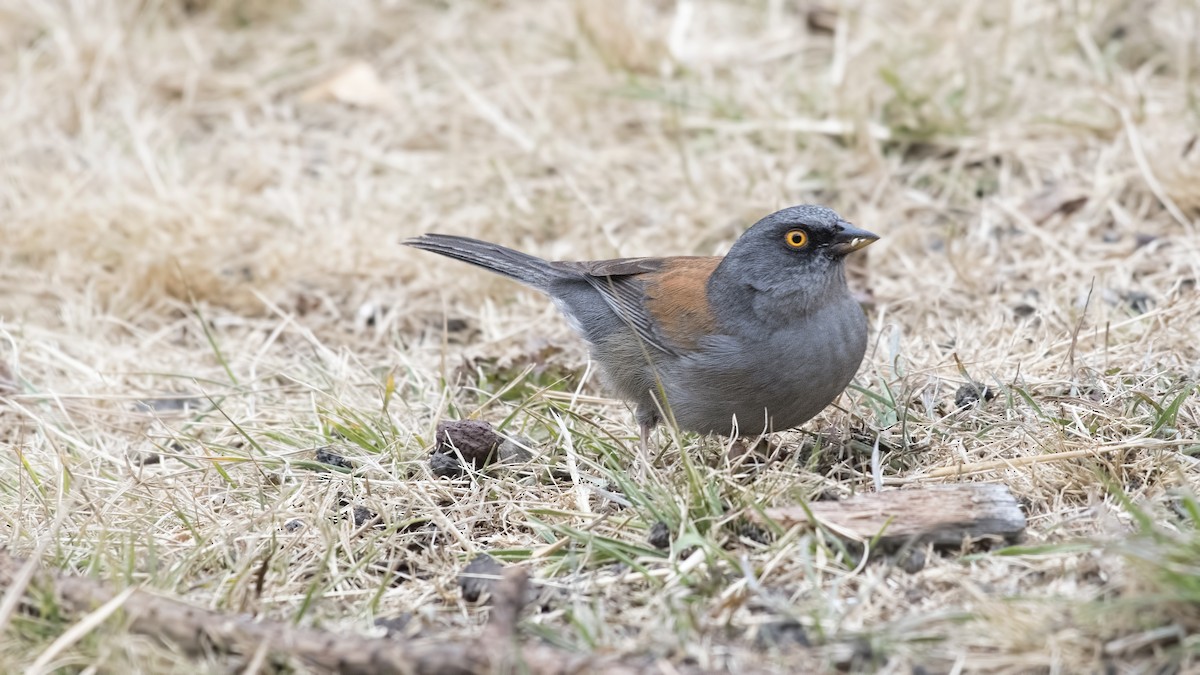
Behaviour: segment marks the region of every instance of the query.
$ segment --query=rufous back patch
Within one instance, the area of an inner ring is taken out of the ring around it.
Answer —
[[[706,290],[708,280],[723,258],[717,257],[685,257],[668,260],[659,271],[641,274],[646,298],[646,308],[654,318],[664,336],[679,347],[693,349],[697,347],[700,338],[713,332],[716,327],[716,320],[708,301]]]

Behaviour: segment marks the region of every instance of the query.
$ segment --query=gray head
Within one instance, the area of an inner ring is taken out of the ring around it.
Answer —
[[[735,243],[710,280],[709,293],[712,300],[734,302],[747,291],[787,297],[786,304],[802,311],[819,303],[821,299],[845,288],[844,257],[878,240],[877,235],[851,225],[830,208],[814,205],[800,205],[782,209],[763,218],[747,230]]]

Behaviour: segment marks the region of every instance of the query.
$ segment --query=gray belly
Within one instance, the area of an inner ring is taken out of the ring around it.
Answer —
[[[672,412],[681,428],[704,433],[730,434],[736,428],[738,435],[756,435],[765,431],[781,431],[803,424],[824,409],[842,392],[855,375],[865,353],[868,334],[866,319],[858,305],[850,299],[825,308],[803,321],[768,335],[715,336],[707,341],[698,352],[664,368],[664,383]]]

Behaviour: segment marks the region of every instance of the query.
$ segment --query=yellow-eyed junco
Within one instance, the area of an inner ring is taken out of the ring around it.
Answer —
[[[854,376],[864,355],[868,336],[867,318],[845,284],[844,257],[876,241],[878,236],[849,224],[830,208],[802,204],[771,213],[749,228],[723,257],[663,257],[574,262],[548,261],[495,244],[458,236],[426,234],[403,243],[477,265],[547,293],[589,346],[611,389],[635,405],[644,450],[652,429],[668,414],[684,430],[749,436],[796,427],[816,415],[841,393]]]

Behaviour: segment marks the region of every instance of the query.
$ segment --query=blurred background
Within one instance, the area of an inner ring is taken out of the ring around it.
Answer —
[[[721,253],[756,219],[787,204],[822,203],[882,237],[851,266],[851,282],[872,322],[872,345],[854,391],[809,427],[854,430],[884,441],[887,475],[1153,440],[1156,445],[1097,464],[1063,462],[995,472],[1025,503],[1035,543],[1120,535],[1131,520],[1102,486],[1116,484],[1149,503],[1197,482],[1194,452],[1172,451],[1198,432],[1193,386],[1200,373],[1200,146],[1200,6],[1193,0],[607,0],[0,0],[0,444],[13,482],[0,481],[0,499],[17,549],[55,537],[58,566],[116,571],[221,608],[253,605],[249,568],[287,520],[326,524],[355,486],[298,475],[299,491],[274,484],[250,468],[373,428],[380,435],[342,452],[380,468],[369,508],[386,514],[395,504],[441,504],[463,534],[413,556],[432,577],[375,596],[379,570],[338,559],[349,572],[317,590],[343,593],[312,612],[351,623],[397,607],[429,606],[428,626],[471,626],[479,615],[440,599],[472,546],[541,546],[529,509],[573,510],[573,492],[554,485],[488,484],[513,500],[497,512],[473,490],[423,474],[432,425],[447,411],[518,423],[554,456],[559,428],[512,406],[549,406],[526,388],[500,401],[505,379],[530,364],[550,369],[543,383],[581,375],[587,355],[548,301],[497,277],[399,245],[426,230],[485,238],[550,259]],[[937,634],[935,672],[970,663],[1015,671],[1097,672],[1117,660],[1140,667],[1160,656],[1158,638],[1122,643],[1102,655],[1096,644],[1164,625],[1195,631],[1195,612],[1161,600],[1192,595],[1127,574],[1127,559],[1104,548],[1059,559],[930,560],[928,574],[897,578],[838,559],[821,573],[776,569],[777,589],[813,634],[844,645],[863,672],[927,662],[925,637]],[[592,634],[564,642],[726,666],[754,662],[758,648],[726,653],[708,637],[753,624],[719,584],[694,596],[593,597]],[[309,578],[322,579],[327,551],[360,544],[342,524],[272,559],[268,614],[304,613]],[[825,465],[772,467],[746,500],[800,489],[844,493],[869,485],[861,457],[839,450]],[[954,393],[971,378],[1005,393],[968,415]],[[1120,615],[1091,602],[1144,591],[1157,599],[1152,611]],[[623,408],[605,406],[602,422],[624,439],[636,433]],[[15,662],[44,648],[45,636],[0,650]],[[255,460],[217,472],[187,454]],[[792,552],[741,547],[756,562],[793,560]],[[1031,611],[992,596],[1051,598]],[[374,540],[348,557],[367,561],[389,549]],[[167,461],[146,470],[129,458],[167,452]],[[639,523],[608,535],[643,540]],[[210,403],[227,416],[186,417]],[[969,631],[948,617],[975,611]],[[146,558],[176,565],[165,577]],[[1082,606],[1109,623],[1080,619]],[[165,514],[191,512],[186,526]]]
[[[3,52],[0,205],[5,317],[63,321],[55,310],[84,290],[95,311],[133,320],[185,295],[239,312],[265,312],[259,293],[292,310],[316,303],[346,319],[371,297],[387,305],[444,290],[451,299],[494,281],[396,247],[402,238],[428,229],[494,238],[550,258],[718,252],[762,214],[791,203],[822,202],[886,238],[870,251],[873,292],[887,292],[893,305],[940,303],[946,295],[998,296],[1012,308],[1029,292],[1083,293],[1093,276],[1108,294],[1159,297],[1171,291],[1170,276],[1149,288],[1134,278],[1137,264],[1171,265],[1151,244],[1164,237],[1193,237],[1200,196],[1196,134],[1197,7],[1189,0],[983,3],[762,1],[758,2],[309,2],[278,0],[8,2],[0,10]],[[1171,271],[1194,278],[1192,266]]]

